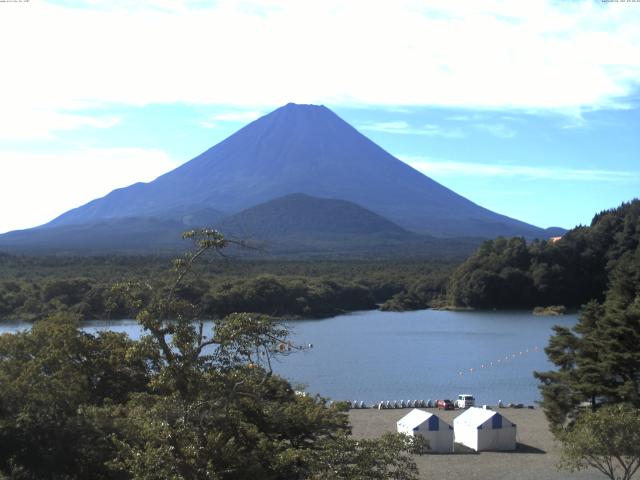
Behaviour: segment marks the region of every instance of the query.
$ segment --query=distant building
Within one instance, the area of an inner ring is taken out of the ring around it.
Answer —
[[[488,450],[493,451],[516,450],[516,425],[510,422],[499,413],[495,411],[476,407],[471,407],[454,419],[454,426],[455,442],[462,444],[476,451]]]
[[[562,239],[562,236],[557,236],[555,237],[550,237],[549,240],[550,243],[555,243]]]
[[[436,415],[419,409],[414,409],[397,422],[397,431],[411,436],[420,435],[428,441],[429,447],[427,451],[441,453],[451,453],[454,451],[453,436],[453,427],[442,420]]]

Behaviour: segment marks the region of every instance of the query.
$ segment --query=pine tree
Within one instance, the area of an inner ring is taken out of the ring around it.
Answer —
[[[592,301],[583,309],[578,324],[571,329],[555,327],[555,332],[545,350],[550,360],[559,368],[555,371],[534,373],[542,383],[543,406],[550,421],[555,428],[562,427],[574,419],[582,402],[589,402],[593,411],[601,403],[628,403],[640,408],[640,248],[636,247],[636,252],[627,252],[611,276],[610,286],[603,304]]]

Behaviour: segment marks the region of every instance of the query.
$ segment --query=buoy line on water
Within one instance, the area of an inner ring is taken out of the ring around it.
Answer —
[[[537,346],[532,347],[521,350],[516,353],[509,353],[497,359],[482,363],[479,368],[477,367],[472,367],[465,369],[459,371],[458,376],[469,375],[480,371],[502,366],[506,364],[511,361],[530,354],[539,352],[542,350]]]

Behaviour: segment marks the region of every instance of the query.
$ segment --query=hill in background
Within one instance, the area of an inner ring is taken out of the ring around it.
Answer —
[[[518,308],[539,306],[562,305],[577,308],[593,299],[601,301],[616,269],[623,265],[628,267],[635,265],[636,271],[640,265],[640,200],[636,199],[615,209],[604,211],[594,216],[590,226],[579,226],[569,231],[558,241],[536,241],[527,243],[522,238],[503,238],[487,241],[465,262],[452,275],[448,293],[451,303],[460,306],[482,308]]]
[[[479,238],[440,239],[416,234],[408,231],[376,214],[348,201],[316,198],[303,194],[292,194],[249,208],[231,216],[220,218],[216,211],[205,210],[173,220],[158,218],[113,218],[93,223],[42,228],[35,232],[31,230],[10,232],[1,238],[0,242],[5,242],[3,249],[10,252],[44,253],[93,254],[104,252],[172,254],[186,246],[180,237],[183,231],[203,225],[220,230],[231,239],[243,240],[250,249],[231,249],[234,255],[260,257],[281,256],[369,256],[373,255],[396,256],[438,256],[451,259],[464,259],[482,242]]]
[[[374,252],[385,251],[384,242],[392,240],[389,251],[407,247],[410,251],[421,244],[438,244],[433,238],[517,236],[544,238],[558,234],[487,210],[446,188],[392,156],[323,106],[289,104],[253,122],[192,160],[149,183],[138,183],[118,190],[65,213],[42,227],[0,235],[0,248],[11,250],[72,250],[79,249],[130,251],[172,249],[175,244],[171,239],[187,228],[216,225],[239,235],[245,231],[260,242],[278,240],[278,248],[296,243],[295,250],[334,253],[333,247],[350,244],[348,251]]]

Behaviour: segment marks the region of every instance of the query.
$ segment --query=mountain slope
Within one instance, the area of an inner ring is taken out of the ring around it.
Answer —
[[[99,253],[104,252],[151,253],[175,252],[180,246],[181,233],[189,228],[184,223],[173,220],[163,220],[155,218],[125,217],[127,218],[113,218],[86,223],[16,231],[0,235],[0,250],[12,252],[47,253]]]
[[[410,232],[380,216],[353,203],[341,200],[315,198],[302,194],[292,194],[260,204],[220,220],[211,221],[211,211],[206,211],[183,217],[181,221],[156,218],[129,217],[98,220],[92,223],[57,226],[13,232],[0,236],[0,249],[12,252],[93,254],[106,252],[121,253],[174,254],[188,245],[181,239],[181,233],[188,228],[214,227],[225,233],[228,238],[243,240],[252,248],[229,248],[234,255],[258,257],[326,257],[347,256],[351,257],[390,256],[436,256],[452,259],[463,259],[480,244],[481,240],[476,238],[439,239]]]
[[[484,209],[411,168],[379,147],[324,106],[288,104],[253,122],[189,162],[149,183],[140,183],[118,190],[62,215],[51,222],[47,227],[89,223],[109,218],[162,216],[164,212],[189,206],[201,208],[210,208],[230,214],[285,195],[301,192],[312,196],[347,200],[372,211],[409,230],[440,236],[470,236],[493,237],[500,235],[523,235],[529,237],[547,237],[542,229]]]
[[[220,221],[215,227],[231,238],[238,238],[257,248],[258,255],[277,256],[350,256],[367,257],[372,255],[381,256],[438,256],[442,258],[463,259],[480,244],[481,239],[473,238],[440,239],[410,232],[382,217],[351,202],[340,200],[312,197],[305,194],[291,194],[251,207]]]
[[[0,249],[14,252],[67,253],[98,253],[102,252],[153,253],[162,253],[173,252],[184,247],[186,243],[181,240],[182,233],[187,230],[204,226],[211,226],[220,221],[222,216],[219,211],[206,209],[179,209],[163,212],[162,217],[130,217],[99,219],[85,223],[44,227],[15,231],[0,235]]]
[[[377,236],[388,235],[399,238],[416,236],[382,217],[351,202],[332,199],[322,199],[302,194],[290,194],[250,208],[222,220],[218,225],[221,231],[237,235],[262,239],[312,238],[334,238],[346,235]]]

